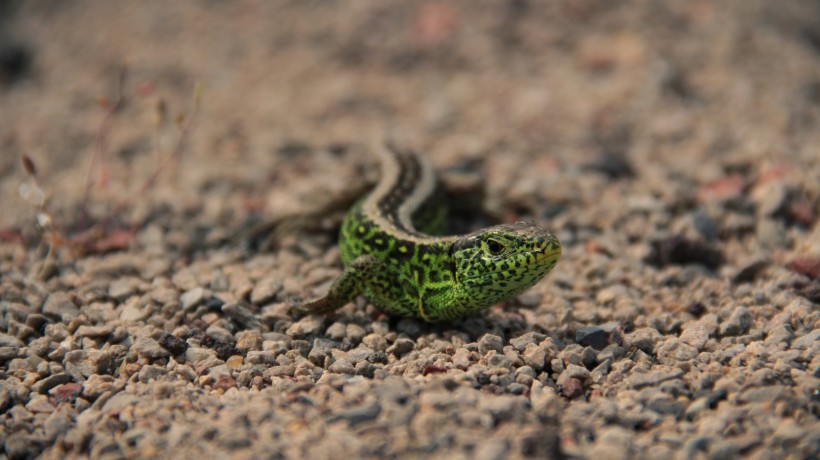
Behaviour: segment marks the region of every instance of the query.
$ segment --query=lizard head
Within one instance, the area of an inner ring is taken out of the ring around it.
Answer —
[[[493,226],[465,236],[457,241],[452,248],[457,281],[466,291],[476,294],[471,296],[478,302],[489,304],[500,302],[516,296],[535,284],[547,274],[555,265],[560,257],[562,250],[561,244],[556,237],[546,230],[531,222],[516,222],[516,223]]]

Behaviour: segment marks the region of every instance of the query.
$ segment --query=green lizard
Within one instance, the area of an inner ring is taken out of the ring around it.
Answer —
[[[375,189],[365,198],[354,205],[344,219],[340,233],[340,253],[346,267],[325,296],[301,305],[301,311],[326,314],[351,302],[357,295],[362,294],[373,304],[391,314],[420,318],[429,322],[451,319],[479,311],[497,303],[513,298],[535,284],[555,266],[561,254],[561,245],[554,235],[533,223],[523,222],[493,226],[462,236],[428,236],[440,233],[444,226],[446,209],[442,204],[440,187],[432,167],[416,154],[389,145],[381,151],[382,177]]]

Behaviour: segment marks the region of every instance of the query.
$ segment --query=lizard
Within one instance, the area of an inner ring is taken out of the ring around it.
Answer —
[[[531,221],[496,225],[463,235],[440,236],[446,224],[446,206],[443,201],[443,190],[431,165],[415,152],[388,143],[380,150],[381,178],[373,190],[352,206],[343,220],[339,235],[340,254],[345,267],[341,275],[333,281],[327,295],[299,304],[299,310],[306,313],[328,314],[349,303],[362,293],[367,300],[389,314],[435,322],[453,319],[480,311],[492,305],[512,299],[534,285],[550,272],[560,258],[562,246],[553,234]]]

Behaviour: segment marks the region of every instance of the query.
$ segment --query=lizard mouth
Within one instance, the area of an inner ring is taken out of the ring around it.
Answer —
[[[556,259],[560,257],[562,253],[562,246],[556,241],[554,242],[545,244],[544,247],[535,253],[536,262],[541,262],[545,260],[552,259]]]

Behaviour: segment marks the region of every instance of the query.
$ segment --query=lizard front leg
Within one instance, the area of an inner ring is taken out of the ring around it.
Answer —
[[[372,255],[362,255],[353,260],[344,270],[342,274],[333,282],[327,294],[323,297],[304,303],[296,308],[307,313],[326,314],[334,311],[351,302],[357,295],[362,294],[369,281],[374,278],[382,267],[382,263]]]

